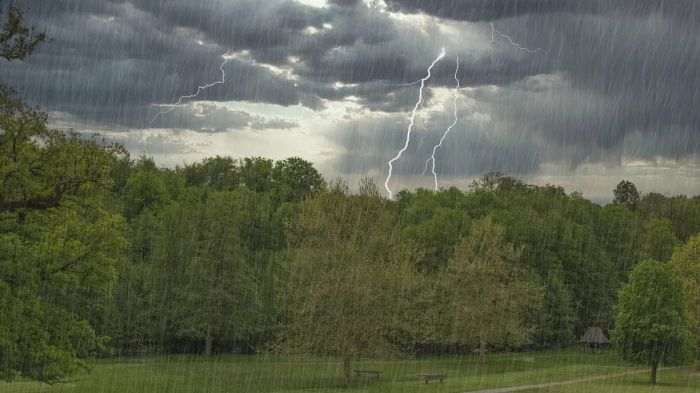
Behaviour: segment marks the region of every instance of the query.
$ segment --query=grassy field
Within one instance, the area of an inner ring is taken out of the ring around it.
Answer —
[[[70,383],[49,386],[30,382],[0,383],[0,393],[64,392],[69,393],[154,393],[158,392],[179,393],[192,393],[341,392],[349,391],[340,387],[341,364],[332,360],[295,358],[274,356],[218,356],[210,358],[190,356],[173,356],[99,361],[94,364],[91,372]],[[355,377],[352,392],[382,393],[441,392],[464,392],[488,388],[534,384],[572,379],[579,377],[617,373],[636,369],[636,367],[621,363],[614,353],[600,352],[595,354],[576,351],[563,352],[504,354],[491,355],[484,364],[472,356],[453,356],[394,361],[378,361],[354,362],[353,368],[381,370],[385,374],[380,378]],[[652,388],[647,385],[647,373],[614,378],[532,391],[552,392],[700,392],[700,378],[688,368],[660,371],[658,386]],[[446,382],[426,384],[409,375],[423,372],[448,374]]]

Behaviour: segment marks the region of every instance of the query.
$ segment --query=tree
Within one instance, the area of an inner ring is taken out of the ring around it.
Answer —
[[[165,183],[165,173],[157,169],[154,161],[149,158],[142,157],[136,164],[126,181],[123,191],[124,195],[124,214],[126,218],[130,220],[134,218],[146,209],[151,209],[160,207],[166,204],[170,198]]]
[[[191,165],[187,165],[180,170],[184,175],[187,186],[207,186],[219,190],[232,190],[240,187],[240,169],[237,164],[237,161],[230,157],[223,157],[218,156],[211,158],[206,158],[200,163],[195,163]]]
[[[82,138],[75,133],[64,133],[47,130],[46,114],[30,107],[15,97],[11,89],[0,87],[0,316],[0,379],[9,380],[20,377],[51,383],[66,379],[85,367],[82,358],[93,355],[102,348],[105,340],[97,335],[92,327],[101,317],[100,305],[110,294],[115,278],[117,265],[124,254],[126,244],[123,234],[123,220],[110,209],[110,191],[114,185],[111,178],[113,164],[126,154],[120,146],[106,144],[99,140]],[[11,6],[0,34],[0,56],[8,60],[21,60],[31,53],[45,37],[30,27],[24,26],[21,11]]]
[[[689,307],[693,337],[696,349],[700,349],[700,251],[700,234],[691,237],[686,244],[676,249],[669,262],[673,269],[682,280],[690,300]]]
[[[13,96],[13,91],[3,88],[0,92],[0,161],[0,211],[17,211],[23,209],[45,209],[58,207],[64,196],[77,194],[85,186],[109,188],[112,184],[111,173],[113,165],[127,154],[123,147],[115,144],[107,144],[96,138],[86,139],[73,132],[66,133],[48,130],[46,126],[46,115],[32,108]]]
[[[626,205],[632,209],[636,209],[637,205],[639,204],[640,198],[639,192],[637,191],[636,186],[630,181],[622,180],[616,187],[614,191],[614,198],[613,203],[618,204],[622,204]]]
[[[280,201],[300,203],[307,198],[323,190],[325,183],[323,178],[310,162],[297,157],[292,157],[275,163],[272,172],[273,189]]]
[[[267,192],[270,188],[272,176],[273,164],[272,160],[259,157],[253,157],[251,158],[245,158],[240,164],[240,174],[242,178],[242,183],[245,188],[251,191],[258,192]]]
[[[204,355],[211,355],[215,341],[226,338],[232,342],[244,338],[255,329],[258,305],[254,275],[244,258],[240,233],[245,227],[240,221],[242,209],[240,193],[193,190],[187,199],[166,207],[161,216],[161,226],[156,237],[150,286],[160,328],[156,334],[160,334],[159,340],[164,343],[171,339],[181,339],[204,342]]]
[[[18,376],[50,383],[63,380],[86,367],[81,358],[93,355],[102,348],[105,339],[97,336],[89,322],[95,323],[101,317],[99,304],[110,295],[116,276],[116,266],[124,254],[126,242],[122,235],[124,222],[119,216],[105,211],[100,207],[103,201],[71,197],[63,201],[59,207],[43,210],[25,210],[23,220],[17,220],[18,213],[8,212],[0,213],[0,315],[0,379],[11,380]]]
[[[671,221],[666,218],[656,219],[652,218],[646,224],[646,229],[642,243],[641,250],[645,259],[652,259],[660,261],[668,261],[671,257],[678,242]]]
[[[347,186],[335,184],[330,190],[304,202],[297,225],[291,229],[291,240],[295,247],[287,272],[285,323],[280,350],[326,356],[335,356],[342,360],[345,387],[350,386],[350,361],[363,357],[382,357],[402,354],[405,350],[400,339],[410,327],[411,300],[416,296],[413,285],[415,256],[411,251],[402,246],[392,228],[390,217],[386,213],[383,200],[375,186],[365,184],[360,195],[348,195]]]
[[[196,230],[197,244],[195,257],[188,261],[185,273],[186,283],[181,289],[185,293],[184,304],[185,314],[181,316],[183,327],[191,331],[193,337],[204,338],[205,344],[204,354],[208,356],[212,354],[214,339],[227,337],[231,341],[235,342],[247,337],[255,328],[254,324],[257,319],[258,305],[256,294],[256,282],[252,271],[245,261],[240,236],[242,226],[238,219],[240,209],[237,196],[229,193],[210,193],[206,198],[204,205],[198,209],[200,217]]]
[[[612,333],[613,344],[624,358],[631,361],[642,362],[651,365],[650,383],[655,385],[658,365],[679,363],[685,360],[690,352],[689,320],[687,306],[687,296],[680,280],[674,273],[670,266],[653,260],[647,260],[638,264],[631,272],[629,282],[620,290],[617,304],[615,308],[615,328]]]
[[[46,37],[45,33],[38,33],[34,27],[26,26],[23,21],[23,14],[21,10],[14,6],[10,6],[7,11],[7,16],[5,22],[0,30],[0,57],[4,58],[9,61],[16,60],[22,60],[32,53],[41,42],[45,41]],[[0,9],[0,16],[2,11]]]
[[[533,330],[532,321],[528,321],[528,316],[540,307],[542,300],[542,292],[538,285],[529,278],[519,262],[521,252],[505,242],[503,228],[493,222],[492,218],[486,218],[474,222],[468,236],[460,243],[438,282],[438,299],[447,299],[446,308],[439,310],[443,318],[447,317],[447,326],[442,327],[444,337],[448,342],[458,344],[477,344],[480,357],[484,360],[487,347],[498,344],[515,346],[524,344],[530,340]]]

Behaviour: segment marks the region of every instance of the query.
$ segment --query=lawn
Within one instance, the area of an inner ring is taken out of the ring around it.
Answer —
[[[339,387],[341,368],[338,361],[262,355],[258,356],[218,356],[207,358],[196,356],[175,356],[102,360],[94,363],[91,372],[78,378],[74,382],[50,386],[27,382],[0,384],[0,393],[64,392],[69,393],[155,393],[159,392],[178,393],[191,393],[344,392],[349,391]],[[614,353],[606,352],[593,353],[576,351],[502,354],[491,355],[484,364],[472,356],[451,356],[392,361],[372,361],[354,362],[353,368],[381,370],[385,374],[380,378],[355,377],[352,392],[383,393],[440,392],[464,392],[478,389],[542,383],[632,370],[636,367],[621,363]],[[647,373],[539,390],[552,393],[565,392],[700,392],[700,378],[687,369],[660,371],[658,387],[650,390],[646,384]],[[409,375],[422,372],[443,373],[449,375],[444,384],[434,383],[427,385]]]
[[[621,393],[683,393],[700,392],[700,373],[696,370],[689,368],[681,368],[669,370],[660,370],[657,379],[657,384],[653,386],[648,384],[649,378],[649,373],[629,375],[591,382],[587,382],[571,385],[542,389],[535,389],[527,391],[529,393],[585,393],[598,392]]]

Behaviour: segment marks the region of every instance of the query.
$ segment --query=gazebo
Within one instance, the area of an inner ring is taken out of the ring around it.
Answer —
[[[605,335],[600,327],[589,327],[582,336],[579,341],[579,343],[587,345],[594,349],[599,347],[611,343]]]

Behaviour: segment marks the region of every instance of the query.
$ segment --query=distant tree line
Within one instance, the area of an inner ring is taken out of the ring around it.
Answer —
[[[395,201],[382,198],[372,181],[363,181],[356,193],[341,181],[327,182],[310,163],[298,157],[277,161],[256,157],[238,160],[219,156],[171,169],[158,167],[149,157],[133,159],[122,147],[97,139],[47,129],[45,114],[29,107],[5,87],[0,95],[0,380],[10,380],[19,376],[46,382],[62,381],[85,367],[84,359],[94,356],[154,354],[274,351],[337,357],[343,361],[347,382],[353,359],[444,352],[475,352],[484,357],[488,351],[557,348],[571,346],[589,325],[612,333],[624,356],[653,365],[680,360],[700,335],[696,328],[700,309],[700,197],[640,195],[633,183],[622,181],[614,192],[614,203],[601,206],[555,185],[534,186],[500,173],[489,173],[465,191],[457,189],[401,191]],[[0,55],[8,60],[25,57],[44,36],[22,26],[20,12],[11,9],[5,35],[0,33]],[[650,285],[665,291],[649,291]]]

